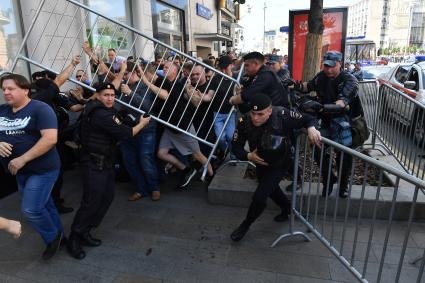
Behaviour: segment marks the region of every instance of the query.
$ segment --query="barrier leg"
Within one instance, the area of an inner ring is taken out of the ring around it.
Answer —
[[[298,231],[294,231],[295,214],[296,210],[295,206],[296,204],[296,197],[297,179],[298,173],[299,151],[299,143],[300,137],[298,137],[297,140],[295,157],[294,166],[294,173],[292,190],[291,207],[291,212],[289,226],[289,232],[284,234],[283,234],[276,239],[271,245],[272,248],[276,246],[278,242],[284,239],[301,236],[304,240],[306,242],[310,242],[311,240],[304,232]]]

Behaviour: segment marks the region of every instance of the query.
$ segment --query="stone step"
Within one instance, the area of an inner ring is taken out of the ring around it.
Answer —
[[[317,205],[319,215],[325,211],[326,205],[326,215],[333,217],[335,208],[337,205],[337,217],[344,217],[349,204],[348,217],[357,217],[361,206],[362,218],[372,218],[376,203],[376,219],[388,219],[391,207],[394,189],[393,187],[383,187],[382,186],[377,203],[376,200],[377,187],[373,186],[366,186],[365,188],[363,201],[361,201],[362,185],[352,185],[352,192],[350,200],[346,199],[336,198],[337,191],[334,187],[334,192],[326,199],[321,196],[321,186],[319,186],[319,193],[317,183],[311,183],[309,191],[309,183],[305,183],[302,190],[297,191],[297,210],[299,210],[302,195],[302,207],[301,214],[307,213],[307,207],[310,206],[310,215],[313,216]],[[244,177],[248,164],[237,164],[235,165],[225,165],[222,169],[218,171],[208,188],[208,199],[210,203],[222,205],[242,207],[248,207],[257,185],[257,180]],[[398,191],[394,213],[394,220],[404,220],[408,219],[413,195],[412,188],[410,187],[400,187]],[[414,215],[414,219],[419,220],[425,220],[425,197],[420,191],[415,208]],[[278,208],[269,198],[268,203],[268,208],[277,210]],[[283,180],[280,184],[282,190],[291,182]],[[290,192],[287,197],[291,198]]]

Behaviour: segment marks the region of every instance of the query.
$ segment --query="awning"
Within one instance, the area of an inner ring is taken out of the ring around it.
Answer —
[[[194,39],[208,39],[214,41],[233,41],[231,40],[233,39],[228,36],[216,33],[195,33],[194,35]]]

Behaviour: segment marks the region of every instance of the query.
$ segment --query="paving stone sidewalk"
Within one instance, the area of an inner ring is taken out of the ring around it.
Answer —
[[[266,210],[241,243],[232,243],[229,237],[230,233],[242,221],[247,209],[208,204],[206,185],[195,181],[186,191],[178,192],[171,189],[173,182],[162,185],[162,199],[158,202],[145,199],[135,202],[128,202],[127,198],[132,191],[129,183],[117,183],[115,200],[101,227],[92,233],[103,240],[102,246],[95,248],[86,248],[87,257],[81,261],[70,258],[64,249],[49,262],[42,261],[41,256],[44,246],[40,238],[26,223],[23,236],[17,241],[4,233],[0,233],[0,282],[220,282],[357,282],[354,278],[330,252],[316,239],[311,235],[313,241],[308,243],[295,239],[283,241],[274,248],[268,247],[281,234],[287,232],[289,225],[272,222],[276,211]],[[418,271],[418,267],[407,262],[422,254],[425,247],[425,224],[418,223],[413,228],[402,275],[401,282],[413,282]],[[393,225],[388,253],[385,262],[383,282],[393,282],[397,264],[397,259],[406,226],[401,222]],[[65,173],[64,196],[68,205],[77,208],[81,195],[81,181],[77,170]],[[373,240],[370,262],[367,275],[376,276],[385,225],[378,223],[376,227],[377,235]],[[20,219],[18,193],[0,200],[0,215]],[[367,220],[359,234],[358,250],[354,264],[361,266],[367,246]],[[74,213],[62,216],[66,232],[68,232]],[[350,235],[347,239],[347,246],[353,245],[353,239]],[[355,224],[355,219],[351,219],[349,225],[351,230]],[[342,228],[342,222],[337,222],[336,227]],[[351,251],[347,248],[345,252],[351,256]],[[336,245],[340,239],[336,238]]]

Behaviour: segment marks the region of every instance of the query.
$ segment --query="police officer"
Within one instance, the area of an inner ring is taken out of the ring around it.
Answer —
[[[118,140],[130,138],[140,132],[149,122],[150,117],[141,117],[137,125],[132,128],[123,124],[123,120],[113,107],[115,98],[115,89],[113,84],[109,83],[102,83],[96,89],[96,99],[88,103],[83,113],[81,125],[81,141],[82,145],[81,160],[81,166],[83,178],[83,196],[80,207],[76,214],[72,225],[67,247],[68,252],[75,258],[82,259],[86,256],[80,245],[91,246],[99,246],[101,241],[92,237],[90,233],[91,229],[99,226],[113,199],[114,193],[114,177],[113,159],[117,149],[116,144]]]
[[[252,96],[259,93],[264,93],[270,97],[273,106],[280,106],[289,107],[289,95],[285,87],[281,83],[274,71],[264,64],[265,60],[264,56],[259,52],[252,52],[245,55],[243,58],[245,66],[244,67],[246,79],[241,82],[243,86],[239,94],[232,96],[229,102],[234,105],[240,105],[239,110],[244,113],[248,111],[246,103],[249,103]]]
[[[250,104],[250,112],[239,120],[232,142],[232,150],[238,159],[244,161],[248,160],[256,164],[257,176],[259,183],[253,197],[245,219],[242,223],[231,235],[232,241],[240,241],[247,232],[250,226],[261,214],[265,208],[267,197],[269,197],[281,208],[282,212],[274,218],[275,221],[280,222],[286,221],[290,212],[290,202],[286,196],[279,187],[279,183],[284,175],[290,152],[291,143],[288,134],[292,133],[294,129],[307,128],[309,140],[320,146],[320,132],[315,129],[316,120],[314,117],[291,111],[283,107],[272,107],[271,99],[266,94],[258,94],[251,97]],[[247,140],[249,145],[249,152],[245,151],[244,147]]]
[[[293,87],[298,90],[305,93],[316,90],[318,102],[322,104],[336,104],[343,108],[349,109],[349,113],[343,112],[336,115],[318,114],[321,121],[320,130],[322,136],[332,139],[333,136],[339,136],[335,131],[335,127],[331,126],[337,121],[341,121],[351,123],[351,119],[364,115],[360,100],[358,94],[358,81],[352,74],[342,69],[342,53],[335,51],[330,51],[325,54],[323,62],[323,70],[316,75],[313,79],[308,82],[297,82]],[[328,168],[330,157],[326,150],[326,156],[323,157],[322,176],[323,187],[322,196],[329,195],[332,191],[333,184],[337,182],[337,177],[332,171],[328,182]],[[351,171],[352,161],[352,157],[346,154],[343,159],[340,188],[339,189],[339,195],[343,198],[347,197],[348,178]],[[351,146],[351,142],[345,143],[341,140],[333,140],[336,142],[342,143],[347,146]],[[337,167],[338,169],[341,158],[341,154],[337,154]],[[316,162],[320,162],[320,154],[316,154]],[[347,134],[351,135],[351,131]],[[329,187],[326,186],[329,182]],[[337,127],[341,129],[344,127]]]

